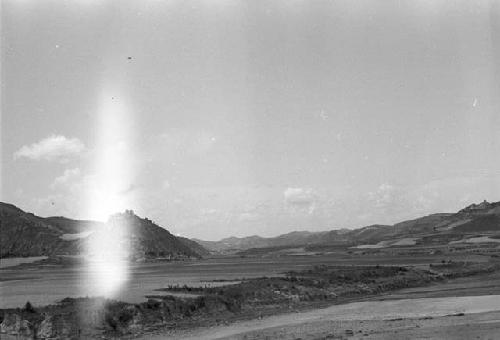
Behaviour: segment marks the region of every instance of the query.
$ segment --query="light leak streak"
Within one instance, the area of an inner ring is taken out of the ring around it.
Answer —
[[[88,215],[93,219],[107,222],[103,225],[96,226],[96,230],[88,237],[85,252],[87,263],[84,294],[90,296],[101,296],[109,298],[115,297],[128,279],[130,251],[128,219],[121,215],[112,215],[133,207],[133,198],[128,191],[132,184],[134,172],[133,165],[133,156],[131,150],[133,137],[132,118],[120,93],[109,91],[103,91],[101,106],[98,113],[97,130],[96,160],[91,189],[87,198]]]

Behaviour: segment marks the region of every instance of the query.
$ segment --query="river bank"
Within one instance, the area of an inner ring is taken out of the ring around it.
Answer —
[[[493,275],[497,273],[498,263],[456,263],[450,262],[432,265],[428,270],[399,266],[317,266],[303,271],[292,271],[278,277],[266,277],[242,280],[240,283],[217,287],[204,287],[172,286],[157,290],[158,296],[151,296],[147,302],[135,304],[93,298],[73,299],[64,299],[62,303],[44,307],[1,310],[2,330],[5,334],[19,333],[19,329],[13,329],[19,324],[24,325],[24,333],[25,339],[44,330],[50,329],[52,337],[59,338],[97,337],[102,338],[154,336],[166,337],[172,335],[176,338],[190,335],[182,333],[194,328],[207,329],[224,325],[236,325],[240,322],[258,319],[265,319],[286,313],[285,320],[292,315],[307,317],[309,311],[330,305],[377,298],[390,299],[389,295],[396,290],[409,290],[424,287],[430,288],[445,282],[473,277]],[[181,297],[178,293],[195,294],[196,297]],[[374,316],[379,312],[372,309]],[[170,291],[178,296],[168,295]]]
[[[428,298],[359,302],[333,306],[301,313],[291,313],[262,319],[236,323],[222,327],[216,327],[190,332],[146,337],[151,340],[168,339],[192,340],[197,339],[298,339],[359,339],[368,337],[370,339],[411,339],[415,338],[438,339],[469,339],[500,334],[500,295],[491,295],[487,296]]]

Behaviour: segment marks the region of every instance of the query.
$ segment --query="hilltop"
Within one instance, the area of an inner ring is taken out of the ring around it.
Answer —
[[[188,242],[173,235],[168,231],[146,218],[142,218],[136,215],[130,210],[123,213],[113,215],[106,223],[93,221],[74,220],[63,217],[42,217],[26,212],[11,204],[0,203],[0,221],[1,225],[0,242],[0,257],[9,257],[41,256],[62,255],[73,255],[82,254],[86,246],[86,242],[91,242],[105,232],[119,240],[130,244],[130,254],[134,259],[163,258],[173,259],[182,258],[198,258],[208,254],[204,248],[193,241]]]

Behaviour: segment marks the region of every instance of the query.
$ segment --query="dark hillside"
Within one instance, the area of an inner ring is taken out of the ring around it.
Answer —
[[[107,223],[75,220],[62,217],[52,217],[44,218],[24,211],[10,204],[0,202],[0,257],[7,257],[46,256],[57,255],[80,254],[85,248],[85,243],[90,241],[99,236],[102,231],[112,229],[112,233],[117,239],[124,240],[131,245],[134,258],[152,258],[163,257],[171,259],[197,257],[203,257],[207,251],[197,244],[183,241],[174,236],[167,230],[157,225],[148,219],[143,219],[135,215],[130,211],[112,216]]]
[[[455,231],[464,232],[472,232],[495,231],[500,231],[500,215],[496,215],[490,214],[492,215],[488,215],[480,216],[470,221],[460,225],[454,228]]]
[[[199,255],[203,257],[210,255],[210,252],[200,244],[197,242],[193,240],[183,237],[177,236],[177,239],[194,251]]]

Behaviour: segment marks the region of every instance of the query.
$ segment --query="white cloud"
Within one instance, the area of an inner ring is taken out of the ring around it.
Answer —
[[[390,184],[384,183],[378,187],[376,191],[368,193],[368,199],[374,203],[375,208],[383,208],[392,205],[397,198],[398,193],[396,187]]]
[[[67,184],[72,180],[80,176],[81,173],[79,168],[76,168],[72,169],[66,169],[62,175],[55,178],[52,184],[51,183],[51,188],[54,188],[63,185]]]
[[[374,223],[391,224],[406,220],[420,217],[429,214],[443,212],[455,212],[472,203],[480,202],[484,199],[491,201],[497,200],[500,186],[500,176],[493,174],[465,176],[452,176],[433,180],[426,183],[406,185],[396,185],[384,183],[358,199],[357,206],[361,209],[357,212],[350,209],[350,214],[358,219],[353,219],[353,224],[359,223],[368,224]]]
[[[310,205],[315,201],[315,197],[312,189],[308,188],[287,188],[284,192],[284,199],[287,204],[296,205]]]
[[[171,185],[170,181],[166,180],[165,179],[162,183],[162,187],[165,191],[166,190],[170,189]]]
[[[238,217],[238,220],[241,222],[253,222],[258,221],[262,218],[261,217],[259,214],[250,212],[243,212],[245,213],[241,213]]]
[[[77,138],[67,138],[62,135],[52,135],[32,144],[23,146],[13,154],[14,159],[18,159],[24,157],[33,160],[45,160],[49,161],[56,160],[64,161],[68,159],[68,157],[76,155],[84,151],[85,145]]]
[[[200,210],[201,214],[206,215],[213,215],[217,213],[218,212],[217,209],[209,208],[203,208]]]
[[[288,213],[295,215],[314,215],[317,213],[318,203],[318,198],[315,192],[310,188],[287,188],[284,192],[285,207]]]

